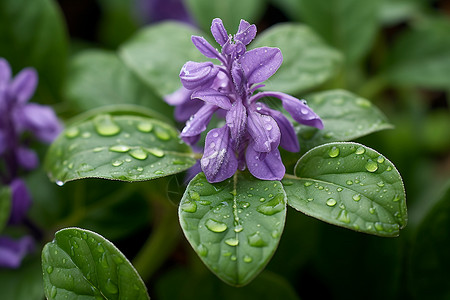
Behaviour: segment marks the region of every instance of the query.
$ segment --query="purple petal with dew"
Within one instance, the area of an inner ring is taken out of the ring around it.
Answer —
[[[251,24],[246,21],[241,19],[239,27],[238,32],[233,39],[241,41],[244,45],[248,45],[255,37],[257,32],[256,26],[254,25],[249,25]]]
[[[222,53],[226,55],[232,55],[235,51],[236,45],[232,42],[232,38],[230,36],[227,41],[222,47]]]
[[[0,57],[0,91],[5,89],[8,86],[11,79],[11,76],[12,74],[10,66],[6,59]]]
[[[199,99],[204,101],[209,104],[217,106],[226,110],[229,110],[231,107],[231,103],[228,97],[223,93],[217,91],[217,90],[210,88],[204,88],[206,89],[202,89],[195,91],[192,95],[192,99]]]
[[[33,239],[29,236],[25,236],[18,240],[14,240],[8,237],[4,236],[0,236],[0,268],[18,268],[22,261],[25,256],[30,253],[34,250],[34,243]]]
[[[236,172],[238,166],[238,162],[233,150],[229,132],[229,128],[225,125],[224,127],[213,129],[207,133],[205,143],[205,147],[203,156],[201,160],[201,167],[209,183],[219,182],[229,178]]]
[[[281,160],[280,154],[277,148],[267,153],[262,153],[255,151],[251,145],[247,148],[246,155],[246,159],[247,167],[252,175],[259,179],[266,180],[281,180],[285,173],[285,167]]]
[[[282,63],[283,59],[280,49],[276,48],[266,47],[261,47],[249,51],[244,54],[239,60],[242,66],[248,81],[249,86],[250,85],[263,82],[272,76],[278,69]]]
[[[276,121],[281,133],[280,146],[286,150],[292,152],[299,152],[300,148],[297,136],[294,128],[291,122],[280,112],[276,110],[271,109],[260,103],[256,104],[259,105],[257,109],[260,108],[261,113],[270,115]]]
[[[217,43],[222,46],[227,42],[228,38],[228,34],[225,28],[221,19],[219,18],[215,18],[212,22],[211,28],[211,32]]]
[[[240,41],[239,40],[235,42],[235,54],[234,54],[236,58],[238,58],[244,54],[246,53],[246,48],[244,44]]]
[[[31,131],[34,135],[37,138],[41,141],[48,143],[51,143],[59,134],[62,130],[62,126],[55,113],[51,107],[34,103],[30,103],[22,107],[22,109],[17,112],[16,117],[16,121],[20,122],[21,126]]]
[[[253,140],[252,144],[255,151],[262,152],[269,152],[273,150],[279,146],[280,140],[281,135],[280,130],[277,124],[273,118],[267,115],[263,115],[258,113],[254,111],[250,111],[248,114],[247,129]]]
[[[185,122],[192,116],[203,106],[205,102],[202,101],[197,99],[192,99],[175,107],[174,115],[175,119],[179,122]]]
[[[31,197],[26,186],[24,181],[21,179],[15,179],[10,183],[10,187],[12,196],[12,201],[11,212],[9,220],[9,224],[20,224],[26,215],[31,204]]]
[[[9,90],[9,94],[11,97],[15,97],[18,102],[22,104],[26,102],[31,98],[34,93],[37,86],[38,81],[38,77],[37,73],[34,69],[30,68],[25,68],[17,74],[11,83]]]
[[[246,92],[246,79],[243,71],[241,66],[240,65],[237,61],[234,61],[231,70],[231,74],[233,81],[235,87],[239,94],[242,95]]]
[[[195,138],[199,136],[205,130],[210,121],[213,114],[218,108],[217,106],[209,104],[205,104],[199,109],[197,113],[192,116],[186,123],[186,125],[183,129],[180,135],[183,140],[190,144],[192,142],[191,138]]]
[[[24,168],[28,170],[30,170],[34,169],[38,166],[39,162],[38,156],[37,156],[36,152],[30,149],[24,147],[20,147],[17,151],[17,156],[19,164]]]
[[[247,115],[245,106],[241,103],[243,102],[239,100],[232,104],[230,111],[226,115],[226,123],[230,130],[231,137],[235,142],[235,147],[237,148],[241,145],[242,138],[245,134],[246,130]]]
[[[181,82],[186,89],[193,90],[197,88],[211,85],[220,69],[210,62],[203,62],[201,63],[189,61],[183,66],[180,72],[180,76]]]
[[[190,168],[186,171],[186,175],[184,179],[184,184],[187,185],[198,173],[202,172],[201,166],[200,164],[200,160],[197,160],[195,164]]]
[[[261,92],[252,97],[251,101],[255,101],[263,97],[275,97],[280,99],[284,108],[293,118],[297,122],[304,125],[311,126],[315,127],[319,129],[323,129],[323,123],[319,116],[309,107],[306,105],[306,101],[297,99],[297,98],[281,92]]]
[[[197,36],[192,36],[191,40],[197,49],[204,55],[209,58],[215,58],[221,60],[222,60],[220,54],[217,50],[217,49],[212,46],[205,38]]]
[[[190,100],[191,98],[192,91],[187,89],[183,87],[181,87],[171,94],[164,96],[164,101],[170,105],[175,106],[180,105]]]

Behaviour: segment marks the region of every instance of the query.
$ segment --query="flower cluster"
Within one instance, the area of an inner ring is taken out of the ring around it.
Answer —
[[[42,142],[49,143],[53,141],[62,129],[61,125],[54,112],[50,107],[28,102],[34,93],[38,79],[36,71],[30,68],[24,69],[13,78],[11,69],[6,59],[0,58],[0,182],[1,187],[6,186],[10,188],[12,204],[8,225],[17,225],[22,223],[31,204],[31,198],[25,183],[20,177],[22,171],[31,170],[38,166],[38,155],[27,145],[31,142],[30,135]],[[0,267],[17,267],[20,263],[23,256],[32,249],[32,239],[26,236],[17,241],[8,237],[0,236]]]
[[[224,116],[226,121],[223,127],[211,130],[207,133],[201,167],[209,182],[220,182],[230,177],[239,169],[243,171],[246,167],[255,177],[265,180],[281,180],[285,173],[285,168],[281,160],[278,145],[291,152],[299,152],[298,140],[292,124],[283,114],[257,101],[265,97],[274,97],[280,99],[284,108],[296,122],[323,129],[322,120],[302,101],[282,92],[255,92],[263,86],[261,83],[270,78],[279,68],[283,59],[280,49],[269,47],[257,48],[247,51],[246,46],[256,37],[256,27],[241,19],[237,33],[233,36],[228,34],[221,20],[217,18],[212,21],[211,33],[221,48],[220,52],[210,44],[203,37],[193,36],[192,41],[198,50],[208,58],[218,59],[220,66],[209,62],[188,62],[181,68],[180,77],[183,88],[165,98],[169,104],[176,105],[175,116],[177,120],[188,120],[181,134],[182,139],[193,146],[200,138],[201,133],[205,131],[214,113]]]

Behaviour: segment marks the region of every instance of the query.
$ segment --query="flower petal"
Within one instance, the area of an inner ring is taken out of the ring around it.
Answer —
[[[36,152],[30,149],[23,147],[19,147],[17,151],[17,155],[19,164],[23,167],[28,170],[31,170],[37,167],[39,163],[39,160],[37,155]]]
[[[245,106],[243,105],[241,101],[236,101],[226,115],[226,123],[230,130],[231,137],[236,142],[236,148],[238,148],[242,137],[243,137],[246,131],[246,127],[247,115]]]
[[[201,63],[189,61],[181,68],[180,75],[181,82],[186,89],[193,90],[200,87],[207,86],[211,85],[215,78],[219,70],[215,65],[210,62],[203,62]]]
[[[11,78],[11,69],[9,64],[6,59],[2,58],[0,58],[0,91],[5,89],[8,85]]]
[[[6,143],[7,137],[6,139],[6,135],[0,128],[0,155],[2,155],[5,150],[7,146],[6,147]]]
[[[192,99],[199,99],[204,101],[209,104],[211,104],[217,106],[226,110],[229,110],[231,107],[231,103],[229,99],[225,94],[211,88],[207,88],[195,91],[192,95]]]
[[[15,179],[10,183],[10,187],[12,196],[12,204],[10,216],[9,220],[9,224],[20,224],[26,215],[31,204],[31,197],[26,186],[24,181],[21,179]]]
[[[25,255],[33,251],[34,249],[34,243],[33,239],[29,236],[25,236],[18,240],[14,240],[8,237],[4,236],[0,236],[0,268],[4,267],[7,268],[18,268]]]
[[[51,107],[34,103],[30,103],[23,106],[21,110],[17,111],[16,116],[16,122],[24,128],[29,130],[33,133],[35,137],[42,141],[47,143],[51,143],[59,134],[62,130],[62,126],[55,113]]]
[[[212,46],[205,38],[198,36],[192,36],[191,40],[197,49],[204,55],[209,58],[215,58],[221,60],[220,54],[217,50],[217,49]]]
[[[15,97],[19,103],[25,103],[31,98],[34,93],[37,86],[38,80],[38,76],[36,71],[32,68],[25,68],[18,73],[13,80],[9,88],[9,92],[10,96]]]
[[[231,177],[236,171],[238,166],[238,162],[233,150],[232,144],[230,138],[229,130],[228,126],[222,126],[224,127],[213,129],[207,133],[204,152],[201,162],[202,169],[208,181],[212,183],[222,181]]]
[[[240,95],[244,95],[247,91],[246,90],[246,80],[245,75],[240,64],[236,61],[234,61],[232,66],[231,73],[234,85],[236,90]]]
[[[186,102],[179,105],[175,107],[174,115],[175,119],[179,122],[185,122],[199,110],[204,104],[204,102],[200,100],[196,99],[191,99]]]
[[[280,142],[281,133],[279,128],[277,124],[273,118],[267,115],[263,115],[258,113],[254,111],[250,111],[248,115],[247,129],[249,133],[253,139],[252,145],[255,151],[260,152],[269,152],[277,148]]]
[[[225,28],[221,19],[219,18],[215,18],[212,22],[211,28],[211,32],[217,43],[221,45],[222,46],[227,42],[228,38],[228,34]]]
[[[259,83],[263,82],[269,78],[277,71],[281,64],[283,59],[280,49],[276,48],[266,47],[261,47],[249,51],[240,57],[239,61],[241,64],[248,81],[248,84],[251,85],[255,83]]]
[[[239,40],[240,41],[245,45],[247,45],[255,38],[257,30],[255,25],[251,25],[246,21],[241,19],[238,31],[234,38],[235,40]]]
[[[181,87],[171,94],[164,96],[164,101],[169,104],[169,105],[174,106],[180,105],[190,100],[191,98],[192,91],[187,89],[183,87]]]
[[[192,144],[192,138],[198,138],[203,131],[206,130],[207,126],[209,123],[213,114],[218,108],[217,106],[209,104],[205,104],[198,110],[196,114],[191,117],[186,123],[186,125],[183,129],[180,135],[182,139],[186,141],[187,143]]]
[[[253,176],[259,179],[266,180],[281,180],[285,173],[285,169],[284,165],[281,160],[280,154],[277,148],[267,153],[261,153],[254,150],[256,148],[251,145],[247,148],[246,155],[246,159],[247,167]]]

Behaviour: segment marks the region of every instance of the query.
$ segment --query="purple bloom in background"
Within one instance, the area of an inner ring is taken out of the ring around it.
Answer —
[[[281,180],[286,172],[278,149],[280,145],[287,150],[293,152],[299,152],[298,140],[292,124],[281,112],[271,109],[266,105],[257,101],[264,97],[274,97],[280,99],[285,110],[299,123],[323,129],[323,122],[303,101],[281,92],[263,92],[255,93],[258,88],[263,87],[261,83],[270,78],[279,68],[283,60],[280,48],[262,47],[247,51],[246,46],[256,37],[256,27],[241,19],[237,34],[233,36],[228,34],[221,20],[217,18],[212,21],[211,31],[216,41],[222,48],[220,52],[207,42],[203,37],[193,36],[192,41],[199,51],[207,57],[219,60],[222,65],[215,65],[209,62],[188,62],[181,68],[180,77],[183,88],[166,97],[168,104],[177,105],[176,116],[178,120],[186,117],[182,109],[192,106],[186,112],[191,115],[180,135],[186,143],[193,145],[199,140],[201,133],[205,131],[213,113],[224,112],[226,123],[223,127],[210,130],[207,134],[201,164],[201,168],[209,182],[220,182],[232,176],[238,169],[243,170],[247,167],[255,177],[265,180]],[[193,115],[194,106],[198,110]],[[203,102],[199,107],[199,101]]]
[[[193,24],[192,18],[190,16],[187,10],[183,0],[139,0],[138,4],[139,12],[143,17],[145,19],[151,22],[157,22],[165,20],[174,20],[187,23],[189,24]]]
[[[0,236],[0,268],[4,267],[9,268],[17,268],[20,266],[21,262],[25,255],[33,251],[34,249],[34,242],[31,237],[27,236],[23,237],[18,240],[14,240],[8,237]]]

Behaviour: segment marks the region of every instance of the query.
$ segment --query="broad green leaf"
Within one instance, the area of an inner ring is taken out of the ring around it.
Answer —
[[[379,18],[381,22],[385,25],[395,25],[408,20],[412,18],[416,15],[420,13],[421,5],[426,1],[420,0],[383,0],[380,6],[379,11]]]
[[[231,178],[220,183],[210,184],[206,179],[204,174],[200,172],[189,184],[179,206],[180,223],[186,237],[203,262],[221,279],[232,286],[242,286],[248,284],[266,265],[275,251],[284,227],[286,212],[285,193],[280,182],[276,181],[261,181],[246,173],[237,173]]]
[[[39,81],[38,92],[40,100],[47,102],[51,99],[55,101],[60,98],[60,88],[64,78],[66,63],[67,39],[63,19],[55,1],[47,0],[36,0],[32,1],[24,0],[2,0],[0,3],[0,57],[7,59],[12,66],[15,73],[21,69],[27,67],[32,67],[36,68],[39,74]]]
[[[164,96],[173,92],[182,86],[179,78],[179,74],[182,67],[187,61],[205,61],[206,59],[195,47],[191,41],[191,35],[202,35],[193,28],[180,23],[170,22],[166,22],[147,27],[138,32],[127,42],[120,48],[120,56],[128,67],[133,71],[147,84],[155,90],[160,96]]]
[[[304,152],[314,147],[325,143],[337,141],[348,141],[382,130],[393,128],[383,113],[368,100],[344,90],[330,90],[309,95],[305,97],[309,106],[320,116],[324,124],[324,129],[320,130],[312,127],[296,124],[296,129],[302,151]]]
[[[208,33],[210,33],[211,23],[214,18],[221,18],[228,33],[234,35],[237,31],[241,18],[252,24],[257,22],[264,12],[266,7],[266,0],[248,0],[244,1],[238,0],[216,1],[204,0],[187,0],[185,2],[190,12],[203,30]]]
[[[59,184],[72,180],[86,178],[96,178],[113,179],[127,181],[139,181],[152,179],[178,173],[187,169],[195,163],[195,159],[191,150],[187,145],[181,142],[176,129],[160,121],[144,117],[129,115],[120,115],[100,114],[93,117],[67,127],[51,146],[46,157],[45,165],[51,179]]]
[[[3,229],[8,221],[10,216],[11,204],[11,193],[10,189],[6,186],[0,186],[0,234]]]
[[[43,299],[44,293],[42,286],[43,282],[42,277],[42,273],[39,256],[35,255],[33,256],[28,256],[22,261],[21,266],[17,269],[12,269],[0,268],[0,284],[1,298],[4,299],[22,300],[39,299]]]
[[[267,46],[280,48],[283,56],[283,63],[279,69],[265,84],[264,90],[270,90],[281,91],[287,93],[301,93],[319,86],[332,77],[337,71],[342,61],[342,57],[339,52],[325,44],[320,37],[307,26],[296,24],[283,24],[274,26],[258,35],[254,42],[249,45],[253,48]]]
[[[450,22],[447,20],[438,20],[406,32],[397,39],[391,52],[390,61],[386,71],[391,84],[397,84],[415,86],[436,89],[448,89],[450,86],[450,82],[448,78],[450,71],[450,36],[448,33],[450,29]]]
[[[42,267],[44,279],[44,288],[45,294],[48,299],[131,299],[149,299],[144,282],[126,257],[109,241],[94,232],[77,228],[67,228],[57,232],[53,241],[45,245],[42,254]]]
[[[376,151],[357,143],[329,143],[312,149],[299,160],[295,168],[295,176],[287,176],[283,182],[290,206],[308,215],[332,224],[363,232],[381,236],[397,236],[400,229],[406,225],[407,217],[405,194],[403,183],[400,175],[393,164]]]
[[[450,252],[450,182],[448,182],[442,195],[439,201],[426,216],[419,227],[414,241],[410,261],[409,259],[411,274],[411,285],[418,299],[446,299],[450,296],[447,282],[448,283],[450,279],[450,274],[448,271],[450,267],[450,261],[447,256]]]
[[[157,97],[152,90],[141,82],[124,64],[113,52],[102,50],[88,50],[75,55],[70,62],[68,75],[65,92],[65,97],[80,110],[83,111],[106,105],[123,104],[134,104],[141,105],[167,116],[172,115],[172,110],[169,105],[165,103],[161,97]]]
[[[367,0],[363,1],[357,0],[303,0],[299,2],[299,13],[303,21],[314,29],[318,33],[331,45],[343,52],[346,58],[346,63],[353,63],[363,58],[372,45],[377,31],[379,27],[378,15],[380,0]]]

